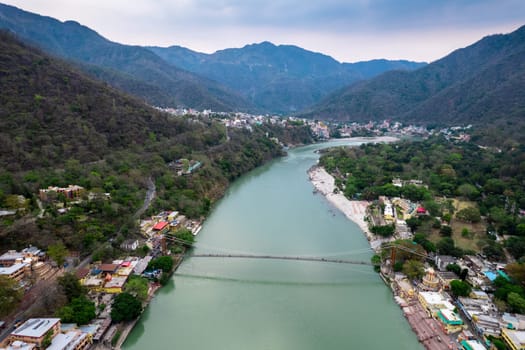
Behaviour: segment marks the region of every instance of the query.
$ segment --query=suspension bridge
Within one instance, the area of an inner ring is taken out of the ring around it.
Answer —
[[[250,259],[273,260],[282,260],[305,261],[315,262],[332,263],[344,264],[363,265],[367,265],[372,266],[372,263],[370,262],[356,260],[340,259],[318,257],[296,256],[270,255],[246,254],[188,254],[187,257],[198,258],[229,258]]]
[[[281,255],[260,254],[250,253],[240,253],[228,251],[224,253],[186,253],[184,257],[199,258],[211,258],[234,259],[247,259],[270,260],[306,261],[313,262],[342,264],[359,265],[374,266],[373,262],[354,259],[340,258],[333,257],[335,255],[347,255],[357,253],[363,253],[363,249],[358,251],[348,252],[340,252],[332,255],[332,257],[329,256],[303,256]],[[390,258],[393,264],[396,259],[396,251],[400,250],[418,257],[425,259],[429,259],[428,254],[417,251],[415,248],[411,248],[391,242],[386,244],[382,248],[382,250],[391,250],[391,254]],[[173,236],[167,236],[165,237],[173,242],[183,244],[187,246],[192,246],[192,243]],[[206,247],[199,245],[200,248],[206,248]],[[370,251],[370,249],[366,249],[365,250]]]

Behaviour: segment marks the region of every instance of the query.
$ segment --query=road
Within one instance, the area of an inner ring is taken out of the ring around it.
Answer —
[[[153,181],[151,176],[147,178],[147,183],[148,187],[144,201],[142,207],[137,210],[134,215],[134,218],[138,219],[148,208],[155,197],[156,193],[156,187],[154,181]]]

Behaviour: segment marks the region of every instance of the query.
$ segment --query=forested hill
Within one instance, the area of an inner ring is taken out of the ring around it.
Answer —
[[[376,60],[354,63],[341,63],[326,55],[309,51],[293,45],[275,45],[269,42],[247,45],[241,48],[232,48],[218,51],[212,54],[199,53],[179,46],[172,46],[167,48],[151,47],[149,49],[167,61],[187,70],[217,81],[240,93],[261,110],[282,113],[296,112],[316,103],[330,92],[360,80],[367,79],[389,70],[410,70],[422,67],[424,63],[405,61]]]
[[[90,74],[105,81],[118,88],[140,97],[153,105],[177,107],[181,106],[199,109],[211,109],[219,111],[246,110],[251,107],[240,95],[229,90],[218,83],[198,76],[169,64],[147,49],[137,46],[123,45],[109,41],[94,31],[73,21],[61,22],[55,19],[30,13],[8,5],[0,4],[0,29],[5,29],[54,55],[83,63],[82,68]]]
[[[169,138],[182,130],[170,126],[166,116],[160,114],[134,98],[126,96],[102,83],[89,79],[62,61],[57,60],[16,40],[11,34],[0,32],[0,90],[0,146],[1,152],[0,167],[13,171],[63,164],[65,159],[74,158],[84,162],[99,160],[110,151],[131,147],[135,144],[144,144],[151,132]]]
[[[310,117],[357,121],[380,120],[389,118],[413,122],[450,124],[469,123],[481,125],[491,124],[506,128],[512,132],[519,132],[525,123],[525,26],[509,34],[488,36],[468,47],[454,51],[453,53],[418,70],[410,72],[403,71],[387,72],[375,78],[344,89],[330,96],[311,111],[304,114]]]
[[[309,127],[305,125],[282,127],[268,123],[253,126],[252,130],[232,128],[227,132],[223,124],[210,118],[186,116],[177,117],[158,112],[135,98],[125,95],[104,83],[89,78],[63,61],[54,58],[17,40],[12,34],[0,32],[0,208],[17,211],[15,217],[0,218],[0,250],[19,249],[31,244],[44,247],[55,242],[63,242],[67,247],[78,251],[87,252],[95,248],[98,242],[106,242],[117,235],[119,242],[136,231],[136,220],[132,217],[144,200],[148,177],[156,183],[156,197],[147,215],[166,209],[175,209],[193,219],[207,215],[214,201],[222,196],[230,181],[273,158],[282,155],[282,146],[272,140],[274,136],[287,143],[307,143],[312,141]],[[88,201],[73,206],[67,214],[60,216],[55,206],[47,204],[44,217],[36,219],[40,209],[37,202],[38,190],[50,186],[66,186],[70,184],[78,185],[95,194],[108,193],[110,198]],[[201,162],[202,166],[189,176],[180,176],[168,165],[180,158]]]

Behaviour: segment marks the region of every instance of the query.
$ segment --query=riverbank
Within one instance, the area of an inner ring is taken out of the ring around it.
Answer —
[[[373,250],[377,250],[385,240],[384,238],[374,235],[370,230],[366,221],[367,209],[371,202],[360,200],[350,200],[341,193],[334,193],[335,185],[335,179],[323,168],[318,166],[314,166],[308,170],[309,179],[315,188],[315,191],[322,194],[331,204],[339,210],[350,220],[357,224],[366,236]]]

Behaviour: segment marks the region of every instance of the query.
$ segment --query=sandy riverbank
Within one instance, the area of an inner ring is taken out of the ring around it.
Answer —
[[[382,244],[383,240],[371,233],[365,220],[367,207],[370,203],[367,201],[361,201],[349,200],[341,193],[334,193],[335,184],[335,180],[323,167],[313,166],[308,172],[309,178],[317,191],[325,196],[330,203],[339,210],[350,220],[357,224],[365,234],[373,250],[377,249]]]

